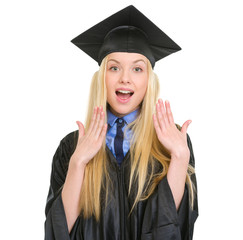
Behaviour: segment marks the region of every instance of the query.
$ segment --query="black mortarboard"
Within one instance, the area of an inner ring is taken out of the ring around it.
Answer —
[[[82,33],[71,41],[73,43],[96,61],[100,65],[104,57],[113,52],[133,52],[142,54],[148,58],[154,68],[155,62],[177,51],[182,49],[160,29],[144,15],[133,6],[130,5],[109,17]]]

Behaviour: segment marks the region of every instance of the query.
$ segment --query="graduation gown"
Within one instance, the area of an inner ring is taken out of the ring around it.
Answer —
[[[91,217],[87,219],[83,219],[81,214],[77,219],[69,235],[61,194],[62,188],[64,183],[70,158],[76,147],[78,136],[78,131],[74,131],[62,139],[53,158],[50,185],[45,211],[46,216],[45,227],[45,240],[126,240],[182,240],[192,240],[194,224],[198,215],[197,196],[194,200],[194,207],[192,210],[189,205],[189,192],[186,184],[182,201],[178,210],[176,208],[171,190],[168,184],[166,175],[157,186],[152,195],[146,200],[138,202],[131,215],[129,213],[134,201],[134,195],[128,196],[129,177],[130,171],[129,163],[130,159],[130,152],[127,153],[120,167],[111,152],[106,146],[109,164],[109,171],[113,184],[113,191],[109,191],[108,204],[105,210],[103,203],[101,206],[101,214],[100,221],[96,222],[95,217]],[[192,145],[189,137],[187,134],[187,140],[190,151],[190,164],[195,165]],[[196,187],[196,179],[194,174],[192,179]]]

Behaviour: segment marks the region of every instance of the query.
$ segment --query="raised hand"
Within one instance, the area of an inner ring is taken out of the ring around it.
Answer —
[[[189,160],[190,151],[187,145],[187,134],[186,136],[188,126],[191,122],[192,121],[188,120],[182,125],[181,131],[177,128],[174,122],[173,115],[171,111],[170,103],[167,101],[165,101],[165,107],[161,98],[158,102],[156,105],[156,114],[153,115],[154,126],[159,140],[164,147],[170,152],[171,156],[174,156],[178,158],[184,158]]]
[[[106,134],[107,126],[104,122],[105,119],[103,109],[102,107],[95,107],[94,110],[92,118],[91,123],[87,132],[85,133],[84,127],[82,123],[78,121],[76,122],[79,128],[79,136],[77,144],[75,151],[72,156],[72,159],[77,162],[81,164],[86,165],[97,153],[101,147]]]

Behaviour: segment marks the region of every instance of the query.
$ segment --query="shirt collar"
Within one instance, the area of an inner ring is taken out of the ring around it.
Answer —
[[[124,121],[125,119],[126,124],[129,124],[134,121],[137,117],[137,115],[139,111],[139,109],[136,110],[130,113],[123,117]],[[109,111],[111,110],[107,110],[107,123],[112,127],[115,123],[118,117],[114,115],[114,114]]]

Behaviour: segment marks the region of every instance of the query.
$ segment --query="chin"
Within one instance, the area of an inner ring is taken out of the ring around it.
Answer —
[[[117,116],[121,117],[125,116],[131,112],[133,112],[128,110],[129,111],[122,110],[124,111],[118,110],[120,111],[116,110],[118,111],[114,110],[112,111],[114,115],[115,114]]]
[[[126,115],[136,110],[138,108],[129,108],[125,107],[121,108],[115,108],[109,107],[110,111],[117,116],[121,117]]]

